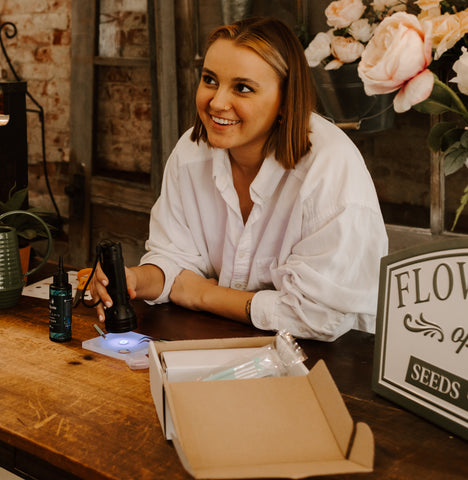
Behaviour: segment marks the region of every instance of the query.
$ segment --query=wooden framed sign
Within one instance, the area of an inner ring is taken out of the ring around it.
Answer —
[[[420,246],[392,254],[382,259],[381,264],[372,387],[375,392],[468,440],[468,239],[452,239]]]

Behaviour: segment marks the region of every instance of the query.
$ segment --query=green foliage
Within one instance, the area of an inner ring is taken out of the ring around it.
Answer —
[[[412,107],[422,113],[437,115],[441,115],[447,113],[457,114],[457,121],[442,121],[435,124],[431,129],[428,138],[428,145],[435,152],[440,152],[443,159],[444,171],[445,175],[450,175],[456,172],[466,165],[468,166],[468,130],[466,130],[468,123],[468,111],[465,104],[466,97],[459,94],[445,83],[441,81],[435,73],[433,89],[429,97],[424,101]],[[463,210],[468,202],[468,186],[467,186],[461,199],[456,214],[452,229],[454,229]],[[468,8],[468,0],[463,0],[464,8]],[[453,6],[456,2],[444,2]]]
[[[44,238],[47,238],[47,234],[44,230],[42,224],[29,215],[11,215],[0,221],[0,223],[15,228],[21,245],[27,243]],[[49,216],[50,212],[39,208],[33,207],[26,209],[23,208],[27,197],[28,191],[26,187],[13,193],[14,187],[10,190],[8,199],[5,203],[0,201],[0,215],[15,210],[25,210],[34,214],[42,218]],[[51,232],[54,227],[45,221]]]
[[[458,122],[439,122],[433,126],[428,136],[428,144],[431,149],[435,152],[439,151],[445,151],[450,145],[459,140],[464,131],[464,128],[458,128]]]
[[[447,13],[453,14],[454,13],[465,10],[468,6],[468,1],[466,0],[443,0],[440,2],[441,12],[442,14]]]
[[[455,219],[454,220],[451,229],[453,231],[456,225],[461,214],[466,206],[468,202],[468,185],[467,185],[464,190],[464,194],[462,196],[460,200],[460,203],[456,211]]]
[[[461,116],[464,122],[468,123],[468,111],[459,96],[447,85],[439,80],[436,74],[434,74],[434,82],[433,89],[429,97],[425,100],[413,106],[414,109],[422,113],[437,115],[449,112],[453,112]]]
[[[445,153],[444,158],[444,169],[445,175],[449,175],[457,171],[463,167],[468,158],[468,148],[461,142],[456,142],[450,146]]]

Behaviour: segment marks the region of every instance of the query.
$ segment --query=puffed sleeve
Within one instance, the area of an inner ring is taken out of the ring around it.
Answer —
[[[163,291],[157,299],[147,303],[164,303],[169,301],[169,296],[175,277],[184,269],[189,269],[201,275],[206,274],[209,269],[204,258],[201,254],[188,223],[186,209],[182,195],[189,199],[190,184],[184,184],[180,176],[181,167],[180,158],[194,153],[188,151],[187,145],[191,145],[187,133],[179,142],[166,163],[160,196],[152,208],[150,217],[149,230],[149,237],[145,244],[146,252],[140,260],[140,264],[153,264],[162,269],[165,279]]]
[[[351,205],[318,222],[307,223],[309,231],[294,248],[286,263],[271,266],[272,279],[276,290],[266,290],[256,293],[252,302],[252,319],[255,326],[260,329],[277,330],[286,329],[298,337],[330,341],[334,340],[352,328],[373,332],[375,327],[380,258],[387,253],[387,237],[383,223],[378,212],[368,208],[356,205]]]

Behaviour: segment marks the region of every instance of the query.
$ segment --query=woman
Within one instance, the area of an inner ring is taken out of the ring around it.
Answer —
[[[277,19],[253,18],[218,28],[208,39],[201,80],[196,95],[197,115],[194,127],[182,136],[167,162],[160,196],[151,212],[150,233],[140,265],[126,270],[129,295],[157,303],[170,301],[190,309],[207,311],[263,329],[274,330],[286,329],[295,336],[332,341],[353,327],[372,332],[374,328],[380,257],[387,253],[387,238],[374,187],[359,151],[340,129],[313,112],[314,102],[308,66],[300,43],[288,27]],[[112,303],[105,289],[108,280],[99,270],[91,287],[92,297],[102,299],[107,307]],[[99,319],[104,320],[103,306],[98,305]]]

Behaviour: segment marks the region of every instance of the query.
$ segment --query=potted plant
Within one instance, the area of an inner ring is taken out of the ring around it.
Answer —
[[[3,224],[15,228],[17,235],[23,274],[28,270],[31,249],[31,243],[48,238],[47,233],[42,225],[34,217],[27,215],[12,215],[0,220],[0,224]],[[50,212],[37,207],[23,208],[27,198],[28,192],[27,187],[14,192],[15,186],[9,192],[8,200],[5,202],[0,201],[0,215],[10,212],[20,210],[32,213],[44,220],[50,230],[53,231],[54,227],[47,222],[47,218],[50,214]]]

